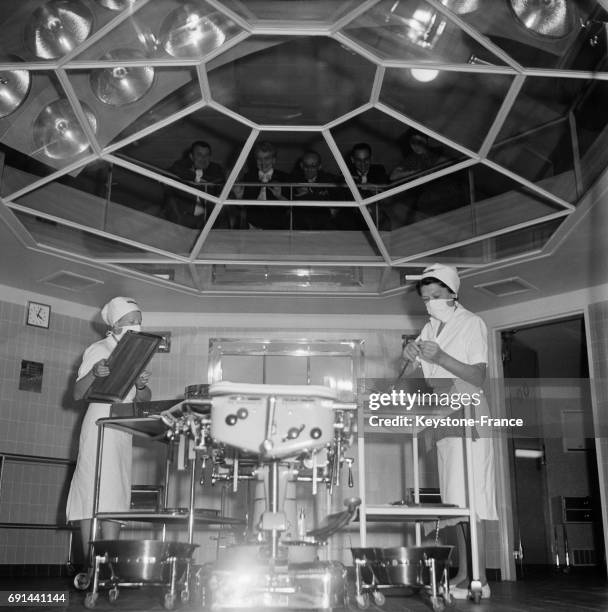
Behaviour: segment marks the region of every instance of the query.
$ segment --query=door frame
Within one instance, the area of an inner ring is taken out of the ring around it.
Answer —
[[[594,378],[592,360],[588,305],[548,314],[520,318],[515,318],[491,326],[489,336],[489,368],[491,383],[490,393],[494,403],[492,407],[498,417],[506,417],[506,404],[504,386],[504,373],[501,349],[501,333],[516,327],[525,327],[554,322],[571,317],[583,316],[587,348],[587,357],[590,379]],[[502,580],[513,581],[517,580],[514,554],[515,548],[515,541],[513,511],[513,495],[511,489],[511,468],[509,458],[509,446],[505,437],[497,437],[495,441],[496,478],[499,531],[503,536],[500,540],[500,567]],[[601,511],[605,546],[608,546],[608,516],[606,506],[606,487],[601,485],[608,474],[604,471],[600,441],[596,436],[595,440],[598,476],[600,480]],[[591,398],[594,429],[597,424],[597,398],[593,383],[591,386]]]

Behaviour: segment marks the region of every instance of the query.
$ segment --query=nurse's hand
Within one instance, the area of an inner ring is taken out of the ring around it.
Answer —
[[[439,346],[436,342],[427,340],[419,343],[420,355],[423,359],[427,361],[432,363],[439,364],[441,361],[445,353]]]
[[[144,370],[137,379],[135,384],[137,389],[141,390],[147,386],[150,376],[150,372],[146,370]]]
[[[412,362],[419,358],[421,354],[419,346],[413,341],[409,341],[405,346],[403,350],[403,354],[404,358]]]
[[[95,377],[101,378],[106,377],[110,374],[110,370],[107,364],[107,359],[102,359],[94,364],[93,368],[91,370]]]

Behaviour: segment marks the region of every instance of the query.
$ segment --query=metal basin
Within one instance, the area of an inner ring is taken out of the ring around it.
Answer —
[[[431,569],[430,560],[435,559],[435,576],[437,581],[441,580],[444,569],[449,566],[450,556],[454,547],[436,545],[432,546],[421,546],[386,548],[382,549],[382,564],[386,572],[388,580],[387,584],[417,587],[431,584]]]
[[[95,554],[101,556],[105,556],[113,574],[123,582],[158,582],[167,583],[171,581],[172,568],[174,564],[178,580],[185,570],[194,550],[199,545],[180,542],[152,540],[103,540],[94,542]]]
[[[353,561],[359,565],[362,579],[366,584],[389,584],[388,577],[383,561],[383,548],[364,547],[362,548],[351,548],[351,552],[353,557]]]
[[[280,543],[287,548],[287,558],[289,564],[296,563],[313,563],[318,560],[318,545],[316,542],[312,542],[297,540],[285,540]]]

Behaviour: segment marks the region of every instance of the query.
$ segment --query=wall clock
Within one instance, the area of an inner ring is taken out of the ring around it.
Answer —
[[[26,323],[31,326],[45,328],[49,328],[51,310],[51,306],[31,301],[27,305],[27,312]]]

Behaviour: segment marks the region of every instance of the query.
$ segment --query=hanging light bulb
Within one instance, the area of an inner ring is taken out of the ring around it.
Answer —
[[[155,72],[152,66],[113,66],[92,71],[90,77],[91,88],[97,98],[103,103],[113,106],[120,107],[141,99],[149,90],[153,84]],[[145,54],[135,49],[117,49],[106,54],[101,60],[117,63],[124,60],[145,59]]]
[[[71,158],[87,150],[89,143],[70,104],[67,99],[58,99],[45,107],[35,120],[33,128],[33,137],[37,152],[43,152],[48,158],[60,160]],[[93,132],[97,131],[97,120],[94,114],[82,101],[81,106]]]
[[[433,69],[423,69],[413,68],[409,70],[411,74],[414,79],[420,82],[425,83],[433,81],[438,75],[440,71]]]
[[[28,94],[31,83],[31,77],[28,70],[17,69],[17,70],[0,71],[0,118],[3,118],[11,114],[21,106]],[[19,58],[11,57],[6,59],[11,62],[21,60]]]
[[[43,59],[55,59],[61,57],[74,49],[88,37],[92,28],[93,16],[89,8],[79,0],[52,0],[36,9],[26,27],[26,39],[31,49],[36,56]]]
[[[219,47],[225,42],[229,29],[236,28],[236,24],[217,12],[206,13],[199,7],[191,3],[187,3],[176,9],[169,14],[162,24],[160,32],[160,40],[165,51],[175,57],[199,57],[208,53]]]
[[[573,10],[570,5],[566,0],[509,0],[511,7],[517,18],[527,29],[543,36],[555,38],[560,38],[565,36],[571,32],[574,24],[574,19]]]

